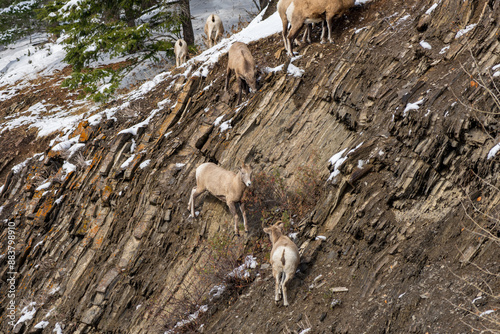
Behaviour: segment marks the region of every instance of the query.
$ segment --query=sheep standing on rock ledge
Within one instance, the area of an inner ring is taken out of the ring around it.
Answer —
[[[304,23],[319,23],[326,19],[328,30],[328,39],[331,44],[333,42],[331,34],[332,32],[333,21],[336,16],[341,16],[350,8],[354,6],[355,0],[292,0],[291,4],[287,7],[286,12],[287,19],[291,26],[288,36],[288,45],[285,44],[289,55],[293,57],[293,41],[297,36]],[[323,33],[321,38],[324,39]]]
[[[208,47],[210,48],[214,46],[222,36],[224,32],[224,29],[222,21],[219,16],[215,14],[211,14],[207,19],[206,23],[204,27],[204,33],[206,34],[207,38],[205,41]]]
[[[196,198],[205,191],[208,191],[222,201],[226,202],[234,219],[234,224],[235,234],[239,235],[238,223],[239,217],[234,204],[239,203],[241,213],[243,217],[245,232],[248,233],[248,228],[245,207],[241,200],[247,187],[251,187],[251,182],[252,168],[244,163],[237,174],[227,170],[213,163],[204,163],[196,168],[196,187],[193,188],[189,201],[188,208],[191,212],[192,217],[195,217],[194,207]]]
[[[235,42],[230,48],[228,52],[228,64],[226,74],[225,91],[227,91],[229,83],[231,71],[234,71],[238,84],[238,105],[241,101],[241,93],[244,88],[247,94],[250,88],[255,92],[257,88],[256,78],[255,61],[251,53],[246,44],[239,42]]]
[[[289,305],[287,297],[287,283],[293,278],[297,268],[300,263],[300,255],[297,247],[293,241],[283,234],[283,222],[279,222],[272,226],[262,230],[270,236],[272,244],[272,248],[270,256],[270,262],[272,266],[272,271],[276,281],[275,290],[275,303],[278,304],[282,293],[283,296],[283,303],[285,307]]]

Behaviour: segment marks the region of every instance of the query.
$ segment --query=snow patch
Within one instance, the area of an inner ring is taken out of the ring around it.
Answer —
[[[63,334],[62,329],[59,323],[56,323],[55,327],[53,331],[54,332],[57,334]]]
[[[47,321],[42,320],[42,321],[35,325],[34,328],[38,329],[42,329],[46,328],[49,324],[49,322]]]
[[[334,167],[334,170],[330,175],[327,181],[329,181],[333,179],[340,174],[340,170],[339,169],[345,160],[347,159],[348,155],[357,150],[363,143],[362,141],[361,143],[351,150],[343,157],[341,156],[346,152],[347,148],[333,155],[328,161],[330,165]]]
[[[498,152],[499,150],[500,152],[500,143],[499,143],[493,147],[489,152],[487,158],[489,160],[494,157],[495,157]]]
[[[49,182],[46,182],[39,186],[34,190],[39,191],[47,189],[51,186],[51,181],[47,181]]]
[[[477,26],[477,24],[472,24],[467,26],[465,26],[467,27],[461,30],[456,33],[455,39],[457,39],[461,37],[469,32]]]
[[[424,102],[424,99],[422,99],[414,103],[408,103],[405,108],[403,112],[403,117],[405,117],[407,115],[408,111],[414,110],[418,110],[420,105]]]
[[[36,314],[36,310],[34,306],[35,304],[36,306],[36,302],[31,302],[31,303],[22,309],[21,313],[22,315],[21,316],[14,326],[15,327],[19,324],[27,321],[33,319],[34,315]]]
[[[139,166],[140,169],[143,169],[150,165],[151,161],[150,159],[143,161]]]
[[[245,259],[244,263],[238,267],[228,274],[228,276],[232,277],[243,278],[245,279],[250,277],[250,274],[249,269],[255,269],[258,264],[255,257],[252,255],[247,255]]]
[[[421,43],[419,43],[421,47],[423,47],[425,49],[432,49],[432,46],[427,42],[423,40],[421,41],[419,42]]]

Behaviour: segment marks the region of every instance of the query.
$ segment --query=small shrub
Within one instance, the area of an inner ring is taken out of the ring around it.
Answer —
[[[248,190],[245,195],[244,201],[249,210],[251,219],[260,220],[263,225],[267,225],[272,224],[279,220],[283,221],[287,230],[293,222],[302,220],[314,207],[321,194],[321,189],[322,183],[320,177],[320,170],[314,162],[317,159],[312,159],[313,163],[298,168],[296,174],[296,185],[293,187],[289,187],[278,169],[275,169],[270,173],[261,172],[255,175],[252,188]]]

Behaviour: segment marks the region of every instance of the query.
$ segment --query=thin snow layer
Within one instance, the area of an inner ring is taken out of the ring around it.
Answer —
[[[139,165],[139,168],[142,169],[143,169],[149,166],[151,162],[151,160],[149,159],[147,160],[146,160]]]
[[[147,127],[152,118],[153,118],[160,109],[157,109],[153,110],[148,118],[142,122],[139,123],[127,129],[123,130],[118,133],[119,134],[129,133],[135,136],[138,134],[138,131],[140,128]]]
[[[347,148],[333,155],[328,161],[331,166],[334,166],[334,170],[330,175],[328,179],[328,181],[332,180],[333,179],[340,174],[340,170],[339,169],[348,156],[350,154],[357,150],[363,143],[362,141],[361,143],[351,150],[344,156],[343,155],[347,149]]]
[[[47,181],[49,182],[46,182],[42,184],[35,189],[37,191],[45,190],[49,188],[50,188],[51,184],[51,181]]]
[[[223,284],[219,285],[215,285],[209,292],[210,297],[211,296],[210,300],[212,300],[221,296],[226,289],[226,286]]]
[[[243,278],[249,278],[250,274],[249,269],[253,269],[257,267],[258,264],[255,257],[252,255],[248,255],[245,259],[244,263],[238,267],[228,274],[228,276],[232,277]]]
[[[33,327],[37,329],[42,329],[46,328],[49,324],[49,322],[47,321],[42,321],[38,323]]]
[[[28,158],[24,161],[16,165],[11,169],[15,175],[16,174],[19,173],[27,164],[31,159],[36,158],[43,155],[43,153],[38,153],[40,154],[36,154],[32,157]]]
[[[441,0],[437,1],[439,2],[433,4],[425,13],[425,14],[430,15],[437,7],[441,2]]]
[[[494,157],[495,157],[498,152],[499,150],[500,152],[500,143],[499,143],[493,147],[489,152],[487,158],[488,160]]]
[[[175,329],[181,327],[194,321],[199,318],[200,313],[204,313],[208,311],[208,305],[202,305],[204,306],[200,306],[198,310],[187,317],[187,319],[177,322],[173,329],[164,332],[164,334],[168,334],[175,333]]]
[[[340,174],[339,168],[347,158],[347,154],[345,157],[341,157],[347,149],[347,148],[333,155],[329,160],[330,165],[334,165],[334,170],[330,175],[328,179],[329,180],[333,179],[335,177]]]
[[[10,119],[6,122],[0,125],[0,134],[7,130],[11,130],[24,125],[29,125],[29,128],[38,128],[38,137],[45,137],[57,131],[67,132],[68,130],[73,129],[78,122],[82,119],[82,115],[73,115],[73,110],[63,110],[59,107],[54,107],[48,112],[52,115],[47,114],[48,109],[46,108],[53,106],[49,104],[47,106],[42,102],[38,102],[20,115],[14,118]]]
[[[135,157],[135,154],[134,154],[128,158],[120,167],[121,169],[125,169],[129,167],[130,163],[131,164]]]
[[[10,45],[4,50],[0,52],[0,86],[7,85],[12,85],[20,80],[29,80],[34,79],[40,76],[46,76],[50,75],[56,70],[61,70],[67,66],[63,61],[66,54],[62,44],[54,43],[46,43],[43,48],[39,49],[31,45],[29,36]],[[1,91],[0,95],[3,95]]]
[[[72,172],[76,171],[76,166],[66,161],[65,161],[62,167],[63,171],[65,175],[66,176]]]
[[[477,26],[477,24],[472,24],[467,26],[465,26],[467,27],[461,30],[456,33],[455,39],[457,39],[461,37],[469,32]]]
[[[23,308],[21,312],[22,314],[18,321],[17,322],[14,327],[15,327],[20,323],[33,319],[34,315],[36,314],[36,310],[34,306],[35,304],[36,306],[36,302],[31,302],[30,304]]]
[[[424,102],[424,99],[423,99],[413,103],[408,103],[405,108],[403,112],[403,116],[406,116],[408,112],[409,111],[414,110],[418,110],[420,105]]]
[[[56,324],[53,331],[51,332],[55,332],[57,334],[63,334],[62,329],[59,323],[56,323]]]

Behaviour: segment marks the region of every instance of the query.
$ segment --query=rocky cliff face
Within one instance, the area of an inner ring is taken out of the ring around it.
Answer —
[[[70,137],[70,145],[81,143],[76,154],[26,136],[16,158],[2,157],[3,187],[0,192],[2,229],[2,292],[15,286],[16,327],[10,326],[9,293],[1,293],[1,331],[6,332],[49,332],[58,327],[65,333],[154,333],[171,329],[178,301],[187,301],[201,283],[197,268],[207,263],[206,243],[232,228],[231,217],[225,205],[209,195],[200,201],[198,219],[188,218],[187,204],[197,164],[210,160],[234,171],[242,161],[253,164],[256,173],[279,170],[290,189],[298,184],[299,169],[315,164],[315,177],[321,180],[321,192],[313,209],[293,225],[302,257],[300,270],[289,289],[290,308],[276,307],[273,302],[274,281],[265,262],[267,237],[262,235],[260,221],[250,220],[252,235],[237,239],[239,260],[252,253],[259,263],[243,286],[212,300],[186,328],[209,333],[293,333],[309,328],[315,333],[457,333],[486,328],[498,330],[499,254],[499,158],[490,151],[498,142],[498,93],[493,67],[500,62],[499,22],[500,2],[483,0],[398,1],[377,0],[354,9],[337,23],[334,46],[314,43],[299,50],[302,56],[291,64],[303,70],[302,77],[262,70],[259,91],[246,97],[245,102],[236,107],[234,94],[222,94],[227,57],[223,57],[206,77],[172,76],[148,92],[146,98],[117,101],[95,110],[115,110],[114,117],[83,121]],[[282,47],[281,34],[249,45],[260,69],[278,67],[285,59],[277,50]],[[9,266],[9,235],[14,235],[15,260]],[[8,173],[13,164],[42,151],[46,151]],[[331,165],[328,159],[342,151],[343,164]],[[6,131],[2,135],[4,143],[13,140]],[[47,320],[45,329],[34,327]],[[2,146],[5,155],[14,148]]]

